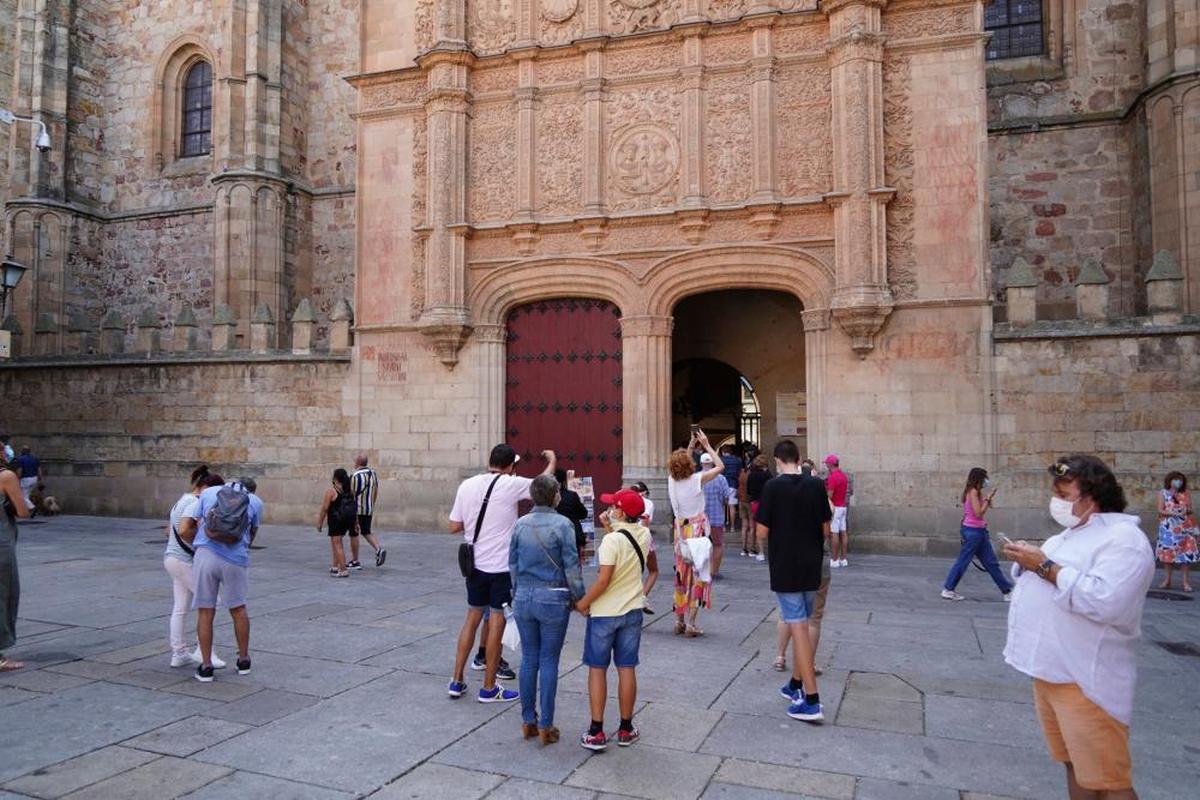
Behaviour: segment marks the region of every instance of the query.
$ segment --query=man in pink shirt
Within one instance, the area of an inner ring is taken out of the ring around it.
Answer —
[[[848,537],[847,516],[847,505],[849,490],[849,480],[845,473],[840,470],[840,463],[837,455],[829,454],[823,462],[829,467],[829,473],[826,479],[826,488],[833,514],[829,529],[830,537],[831,567],[845,567],[849,565],[846,559]]]

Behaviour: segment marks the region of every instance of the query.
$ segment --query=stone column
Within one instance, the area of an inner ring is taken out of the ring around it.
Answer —
[[[1077,317],[1081,319],[1103,320],[1108,318],[1111,279],[1098,260],[1090,258],[1086,260],[1075,282]]]
[[[93,351],[92,337],[96,329],[90,319],[83,312],[77,312],[70,317],[68,328],[72,340],[69,346],[70,354],[85,355]]]
[[[1023,258],[1018,256],[1013,262],[1006,277],[1007,320],[1010,324],[1021,325],[1033,323],[1036,319],[1036,290],[1038,282],[1028,262]]]
[[[829,453],[825,397],[826,389],[826,366],[831,318],[829,309],[813,309],[802,311],[802,321],[805,334],[804,358],[806,374],[805,387],[807,402],[807,451],[813,458],[820,458],[822,453]]]
[[[45,312],[39,315],[34,332],[36,355],[41,356],[50,356],[57,355],[60,335],[59,326],[53,314]]]
[[[704,180],[704,137],[703,36],[705,29],[699,25],[684,30],[682,44],[681,93],[682,99],[680,179],[681,205],[685,208],[703,208],[706,204]]]
[[[172,339],[172,349],[176,352],[185,352],[198,350],[199,341],[197,320],[190,306],[184,306],[174,322],[174,331]]]
[[[160,331],[161,325],[157,314],[151,309],[147,308],[139,316],[137,320],[137,344],[136,348],[137,352],[152,353],[161,351],[161,336]]]
[[[517,60],[518,86],[514,93],[517,111],[516,134],[516,208],[514,214],[513,240],[519,255],[533,255],[539,238],[535,221],[535,208],[534,199],[536,180],[536,113],[537,101],[535,48],[513,52],[513,57]]]
[[[227,352],[238,350],[238,339],[237,334],[238,322],[236,314],[231,307],[225,304],[219,304],[216,308],[212,323],[211,350],[216,351]]]
[[[475,57],[461,50],[441,51],[434,50],[421,57],[418,62],[427,75],[429,89],[425,106],[428,144],[427,193],[426,291],[425,304],[419,323],[422,332],[443,364],[452,368],[458,361],[458,354],[471,329],[470,313],[466,305],[466,189],[467,125],[470,108],[468,77]]]
[[[121,354],[124,350],[126,327],[126,321],[118,311],[111,309],[101,321],[101,334],[100,349],[103,354]]]
[[[666,498],[666,463],[670,452],[672,347],[673,316],[625,316],[621,320],[622,343],[623,419],[623,481],[627,483],[638,480],[645,481],[656,498]],[[670,508],[660,503],[657,508]]]
[[[581,45],[584,52],[584,76],[580,89],[584,115],[583,152],[584,159],[583,182],[583,209],[580,218],[581,226],[580,235],[591,250],[600,250],[606,237],[605,195],[606,177],[604,113],[605,83],[603,75],[604,62],[603,41],[591,41]]]
[[[884,43],[881,14],[888,0],[830,0],[821,5],[830,20],[829,58],[832,90],[833,191],[826,197],[834,209],[836,287],[831,304],[833,317],[851,338],[854,351],[864,358],[874,347],[874,337],[894,308],[887,280],[886,245],[886,206],[895,192],[884,185],[882,68]]]
[[[303,298],[292,315],[292,353],[297,354],[308,354],[312,352],[313,331],[315,323],[315,315],[309,299]]]
[[[1184,307],[1184,274],[1174,256],[1168,250],[1160,250],[1155,254],[1152,265],[1145,278],[1148,310],[1156,318],[1169,315],[1178,315]]]
[[[484,324],[475,326],[473,337],[477,351],[477,372],[480,383],[481,411],[479,423],[479,459],[485,459],[492,446],[505,439],[506,354],[507,328],[502,324]]]
[[[348,301],[343,298],[336,303],[330,315],[331,326],[330,337],[330,349],[334,351],[343,351],[349,349],[351,345],[351,328],[353,320],[353,310]]]
[[[251,351],[255,353],[266,353],[273,349],[275,340],[275,322],[270,307],[265,303],[260,303],[256,309],[250,323],[251,333]]]

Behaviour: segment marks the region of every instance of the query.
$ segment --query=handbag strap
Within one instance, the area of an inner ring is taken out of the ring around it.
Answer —
[[[493,490],[496,484],[503,475],[498,473],[490,485],[484,497],[477,517],[473,539],[471,543],[473,547],[477,541],[480,534],[483,521],[490,499]]]
[[[638,558],[641,568],[639,575],[646,570],[645,558],[642,553],[640,548],[633,537],[627,529],[621,528],[623,529],[618,529],[631,544]]]
[[[174,525],[172,525],[172,533],[181,549],[189,556],[194,556],[194,550],[183,541]]]
[[[541,538],[540,533],[534,531],[535,538],[546,556],[558,571],[562,572],[565,581],[566,578],[565,571],[550,554],[548,549]]]

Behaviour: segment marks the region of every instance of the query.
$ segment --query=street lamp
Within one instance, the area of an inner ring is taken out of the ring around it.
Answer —
[[[24,265],[10,258],[4,260],[0,268],[0,319],[6,318],[5,313],[8,294],[16,288],[27,269]]]
[[[36,140],[35,145],[40,152],[45,153],[51,149],[52,145],[51,139],[45,123],[32,117],[17,115],[6,109],[0,108],[0,122],[11,124],[17,121],[29,122],[40,126],[40,132]]]

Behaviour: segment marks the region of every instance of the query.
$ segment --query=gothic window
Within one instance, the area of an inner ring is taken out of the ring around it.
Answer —
[[[986,56],[988,60],[994,60],[1041,55],[1045,52],[1043,0],[990,0],[985,9],[985,29],[993,35],[987,46]]]
[[[181,157],[191,157],[209,154],[211,148],[212,110],[212,68],[208,61],[198,61],[187,70],[183,86],[180,152]]]

